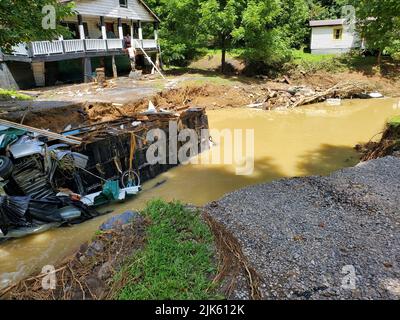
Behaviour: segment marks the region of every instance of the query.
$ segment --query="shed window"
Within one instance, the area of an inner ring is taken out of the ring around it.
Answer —
[[[128,0],[119,0],[120,6],[121,7],[127,8],[128,6]]]
[[[334,28],[333,31],[333,38],[336,40],[341,40],[342,38],[343,32],[343,28]]]

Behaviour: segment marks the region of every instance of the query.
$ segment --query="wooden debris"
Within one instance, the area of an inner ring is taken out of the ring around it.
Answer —
[[[43,136],[50,138],[52,140],[59,140],[69,144],[73,144],[80,145],[82,140],[80,138],[72,136],[66,136],[56,133],[24,125],[1,119],[0,120],[0,125],[28,131],[29,132],[36,133]]]
[[[370,89],[368,85],[364,82],[347,81],[341,82],[330,88],[323,91],[319,88],[314,89],[314,88],[303,86],[294,87],[287,89],[273,89],[267,88],[268,93],[255,101],[255,102],[249,105],[249,107],[259,107],[268,110],[276,108],[293,108],[308,104],[325,101],[328,99],[341,99],[357,97],[362,95]]]

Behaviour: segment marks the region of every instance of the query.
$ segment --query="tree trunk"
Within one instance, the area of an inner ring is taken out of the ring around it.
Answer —
[[[221,63],[221,71],[224,75],[225,71],[226,61],[226,49],[225,36],[223,36],[221,40],[222,40],[221,43],[222,54]]]
[[[377,63],[380,68],[382,61],[382,50],[379,50],[377,59]]]

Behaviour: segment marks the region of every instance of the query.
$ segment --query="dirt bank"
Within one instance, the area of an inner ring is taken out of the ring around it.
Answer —
[[[55,277],[56,281],[54,290],[44,290],[42,285],[45,274],[40,273],[22,281],[17,284],[0,291],[0,299],[35,300],[97,300],[110,298],[116,288],[113,288],[113,277],[117,271],[126,260],[145,245],[145,229],[149,222],[140,216],[136,214],[131,223],[122,225],[117,224],[110,230],[101,231],[95,236],[93,241],[82,245],[78,252],[66,259],[55,267]]]
[[[130,273],[135,264],[146,258],[143,252],[148,247],[154,245],[153,233],[156,227],[163,233],[167,233],[167,225],[170,220],[159,223],[158,219],[149,217],[146,213],[127,212],[109,220],[102,225],[93,240],[81,246],[79,250],[55,267],[53,289],[47,290],[43,285],[50,284],[47,271],[43,271],[0,291],[0,299],[15,300],[94,300],[115,299],[120,297],[122,290],[126,294],[130,291],[129,286],[146,286],[141,283],[147,281],[147,285],[155,281],[159,281],[160,276],[151,276],[151,274],[160,272],[155,268],[158,262],[155,258],[150,261],[150,270],[145,269],[140,277],[135,273],[133,279]],[[226,229],[207,214],[199,215],[199,208],[191,207],[185,207],[188,211],[180,217],[179,212],[173,213],[174,217],[172,225],[177,227],[177,237],[181,240],[170,244],[177,246],[179,251],[186,241],[190,246],[191,255],[196,256],[196,248],[192,245],[198,241],[200,245],[206,245],[212,256],[206,258],[213,264],[218,265],[218,268],[208,267],[205,276],[209,283],[202,292],[191,292],[191,288],[186,287],[193,277],[203,275],[190,273],[195,266],[189,265],[188,274],[179,274],[180,282],[174,284],[173,279],[169,278],[171,284],[164,282],[160,284],[165,290],[172,290],[171,295],[179,296],[178,287],[186,288],[190,297],[206,297],[213,298],[220,297],[233,298],[236,292],[247,292],[242,298],[251,299],[260,299],[258,276],[249,264],[242,251],[238,242]],[[156,254],[160,260],[171,259],[170,255],[175,255],[165,243],[159,243],[166,250],[158,250]],[[200,218],[196,229],[180,230],[181,221],[191,221]],[[175,266],[163,265],[157,267],[164,269],[164,274],[169,272],[173,277],[176,270],[180,265],[179,261],[174,261]],[[214,234],[215,245],[212,244],[213,237],[201,240],[198,233],[201,228],[207,233]],[[172,298],[172,296],[165,296],[164,292],[153,290],[149,295],[154,298]],[[165,216],[165,212],[161,210],[160,215]],[[189,236],[193,231],[194,237]],[[147,286],[145,291],[150,291]],[[205,244],[208,240],[211,244]]]
[[[147,110],[150,100],[159,109],[179,112],[189,107],[202,107],[208,109],[233,108],[244,107],[250,105],[269,110],[276,108],[293,107],[314,102],[323,101],[328,98],[348,98],[357,97],[360,93],[378,91],[385,95],[394,97],[399,95],[400,84],[394,80],[374,75],[368,76],[359,72],[329,73],[322,71],[318,71],[313,73],[295,74],[288,77],[281,77],[274,79],[263,77],[226,77],[216,74],[184,74],[173,78],[162,84],[156,81],[148,80],[140,84],[124,79],[112,80],[113,85],[103,89],[101,96],[93,84],[85,84],[44,89],[37,93],[38,99],[32,102],[8,103],[2,101],[1,117],[18,122],[23,120],[25,124],[56,131],[61,131],[68,126],[76,127],[102,121],[109,121],[121,116],[128,117]],[[89,98],[81,93],[87,91],[88,85],[95,94]],[[124,100],[117,100],[116,96],[122,96]]]
[[[378,142],[371,141],[364,145],[357,145],[356,147],[363,155],[361,161],[367,161],[391,155],[395,156],[400,157],[400,115],[390,120],[383,131],[382,137],[380,141]]]

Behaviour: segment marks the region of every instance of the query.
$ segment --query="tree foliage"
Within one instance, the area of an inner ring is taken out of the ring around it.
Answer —
[[[199,24],[200,16],[198,11],[201,0],[147,0],[146,2],[155,12],[161,18],[160,31],[160,40],[163,51],[163,61],[168,64],[173,63],[179,63],[185,60],[191,59],[196,54],[196,50],[204,45],[204,34],[201,32]]]
[[[379,59],[383,51],[386,51],[394,57],[398,57],[400,50],[400,1],[396,0],[353,0],[352,3],[357,9],[358,28],[361,34],[366,40],[367,48],[379,50]]]
[[[51,5],[55,8],[55,14],[56,22],[60,21],[65,17],[71,15],[73,11],[73,3],[67,4],[61,4],[56,0],[0,0],[0,49],[6,52],[10,51],[11,47],[19,43],[47,39],[52,39],[63,34],[67,34],[68,31],[57,23],[55,29],[45,29],[42,25],[42,19],[46,16],[46,12],[42,13],[43,7]]]

